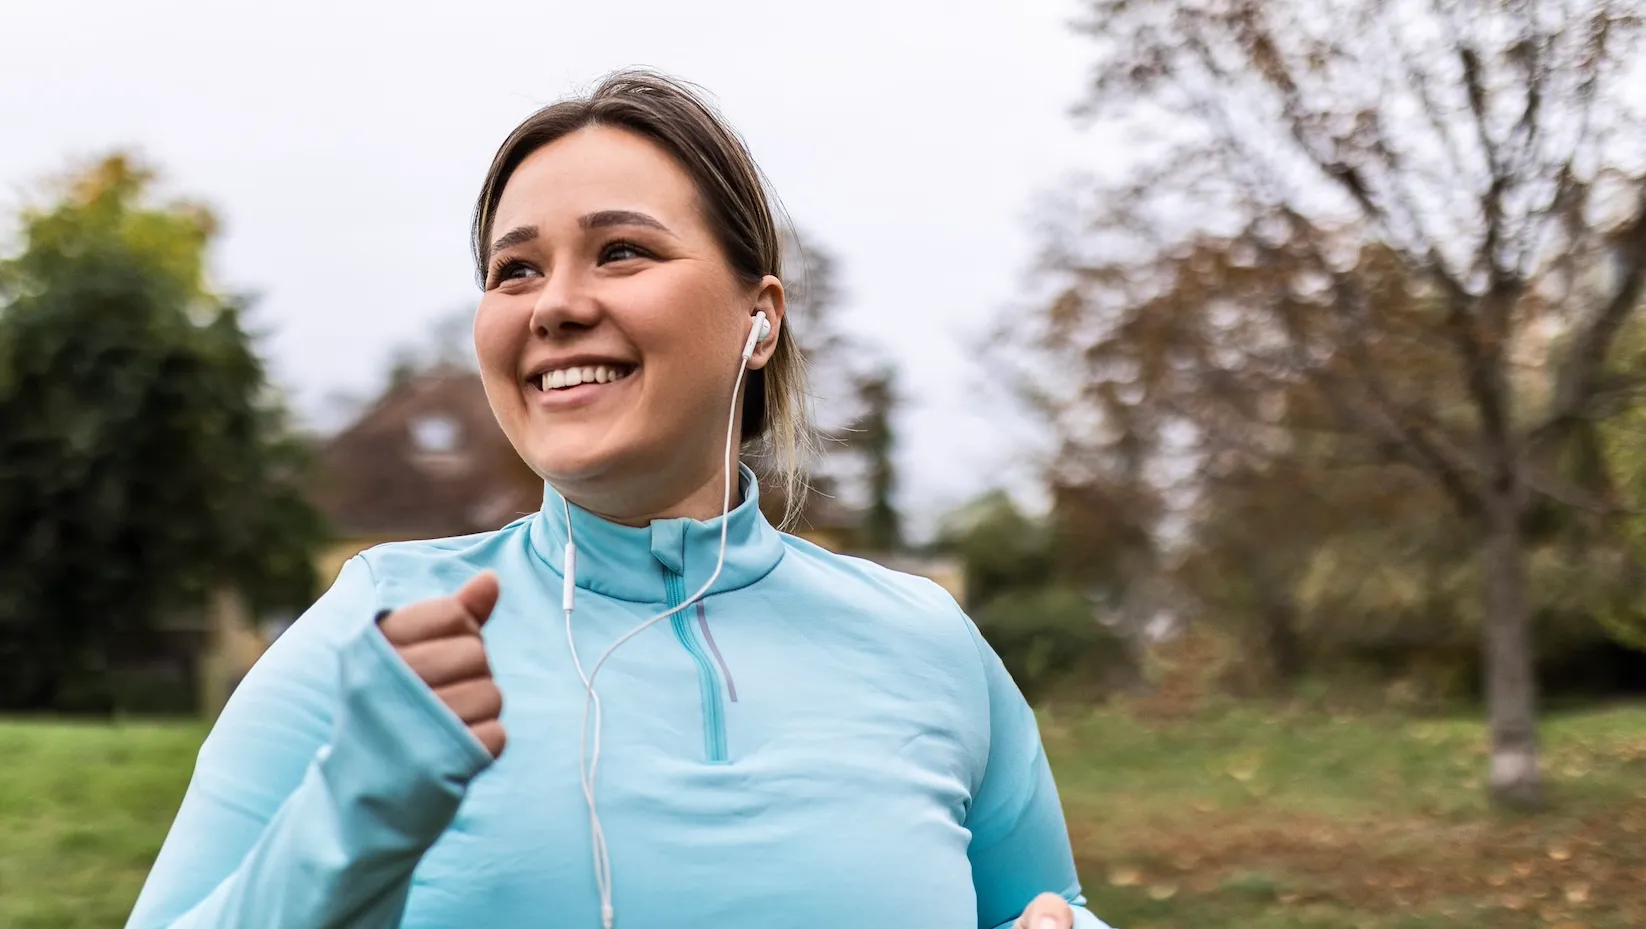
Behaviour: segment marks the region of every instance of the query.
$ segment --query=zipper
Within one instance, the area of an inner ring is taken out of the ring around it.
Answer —
[[[710,763],[724,763],[728,761],[728,753],[723,704],[720,681],[713,662],[694,628],[691,610],[680,610],[671,617],[672,626],[678,639],[697,665],[704,724],[704,740],[705,756]],[[661,565],[670,609],[679,606],[686,598],[684,577]]]

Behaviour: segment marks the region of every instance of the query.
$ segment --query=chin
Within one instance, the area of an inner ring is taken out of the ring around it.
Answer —
[[[562,441],[547,446],[536,448],[528,462],[534,471],[552,483],[575,483],[596,478],[608,469],[612,461],[612,456],[599,449],[571,447]]]
[[[609,477],[626,469],[624,464],[647,460],[648,450],[634,443],[615,438],[609,433],[586,437],[585,431],[573,428],[560,431],[552,437],[545,435],[529,445],[530,455],[527,463],[540,475],[552,483],[574,485]]]

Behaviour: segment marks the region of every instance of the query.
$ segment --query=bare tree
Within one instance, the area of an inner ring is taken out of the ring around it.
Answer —
[[[827,248],[792,229],[785,232],[783,260],[792,333],[806,358],[809,386],[814,402],[813,413],[824,444],[812,464],[809,479],[815,493],[836,498],[836,507],[856,512],[860,537],[853,543],[874,550],[894,550],[902,546],[901,518],[894,505],[897,480],[895,422],[899,405],[895,366],[850,332],[841,314],[847,303],[836,256]]]
[[[1611,499],[1605,480],[1563,481],[1557,453],[1591,434],[1593,421],[1619,394],[1605,363],[1618,330],[1640,302],[1646,257],[1646,119],[1631,86],[1643,73],[1632,57],[1642,30],[1638,3],[1598,0],[1461,2],[1457,0],[1086,0],[1082,30],[1098,48],[1084,114],[1142,154],[1119,183],[1097,183],[1074,228],[1057,235],[1050,263],[1068,282],[1038,335],[1094,377],[1062,394],[1063,435],[1105,434],[1145,373],[1104,355],[1120,330],[1145,339],[1162,293],[1200,309],[1210,340],[1197,352],[1156,353],[1159,364],[1195,372],[1201,386],[1240,381],[1308,388],[1306,401],[1265,389],[1230,390],[1225,422],[1241,442],[1206,443],[1224,437],[1202,409],[1191,427],[1156,435],[1158,450],[1185,434],[1203,466],[1212,447],[1232,455],[1286,447],[1303,422],[1420,472],[1476,528],[1482,557],[1492,797],[1515,807],[1541,803],[1524,529],[1530,512],[1545,499],[1604,510]],[[1106,389],[1117,402],[1092,403]]]

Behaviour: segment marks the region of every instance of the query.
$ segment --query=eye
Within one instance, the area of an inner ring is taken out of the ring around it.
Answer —
[[[600,263],[607,263],[651,257],[649,253],[635,244],[625,241],[616,241],[605,246],[600,253]]]
[[[527,263],[518,259],[504,259],[494,265],[488,280],[488,289],[497,287],[504,283],[523,278],[530,274],[535,274],[537,270]]]

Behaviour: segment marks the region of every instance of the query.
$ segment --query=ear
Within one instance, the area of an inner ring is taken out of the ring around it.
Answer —
[[[749,370],[757,370],[764,367],[774,354],[785,319],[786,299],[782,282],[774,276],[766,275],[760,283],[749,313],[751,320],[755,312],[764,312],[771,326],[771,331],[767,338],[758,343],[747,365]]]

